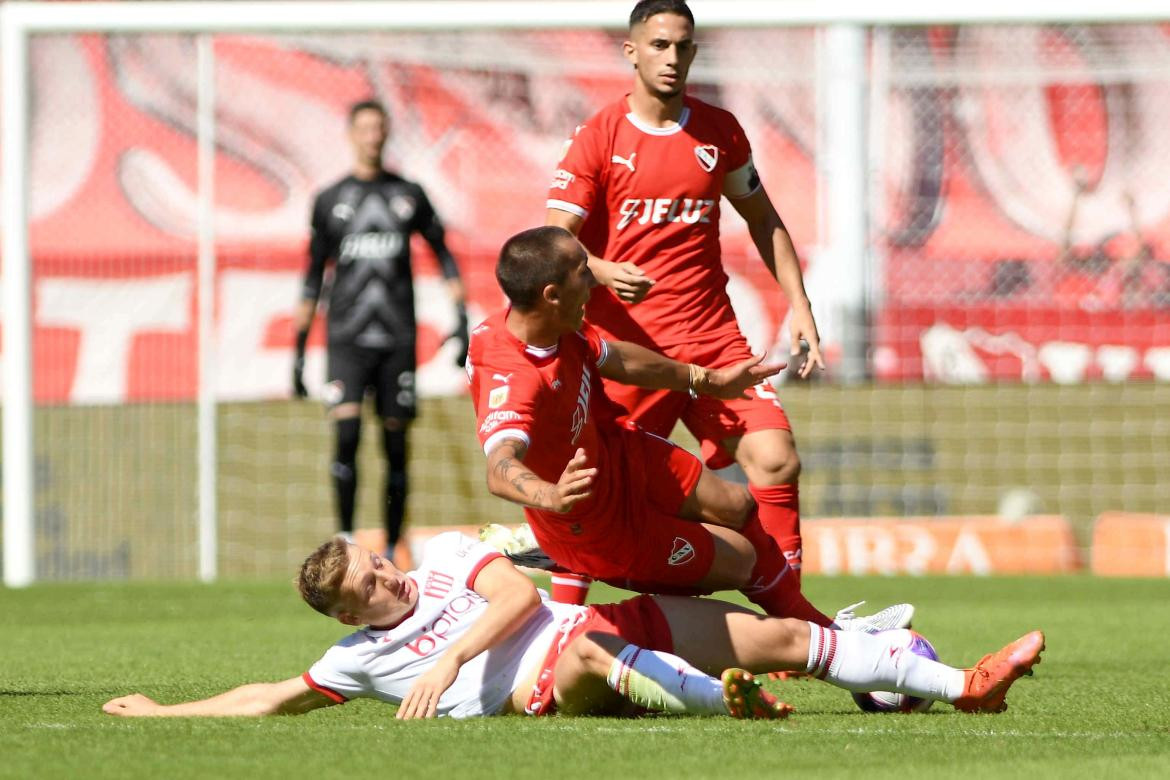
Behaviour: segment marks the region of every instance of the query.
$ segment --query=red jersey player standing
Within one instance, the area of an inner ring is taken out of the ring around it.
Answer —
[[[684,95],[686,79],[697,50],[692,12],[682,0],[643,0],[634,7],[624,53],[636,71],[632,91],[578,127],[550,187],[547,222],[576,233],[590,254],[590,269],[603,286],[591,298],[586,317],[605,337],[641,344],[684,363],[727,367],[752,355],[732,310],[720,255],[719,226],[721,196],[726,198],[748,224],[750,237],[789,301],[792,355],[798,354],[803,339],[809,354],[799,373],[802,378],[824,365],[818,335],[793,243],[753,167],[749,142],[733,114]],[[706,464],[717,469],[738,461],[746,474],[764,526],[799,575],[801,556],[798,492],[799,461],[790,424],[770,384],[761,381],[746,398],[728,401],[673,391],[650,391],[606,382],[606,391],[644,429],[667,437],[680,418],[700,442]]]

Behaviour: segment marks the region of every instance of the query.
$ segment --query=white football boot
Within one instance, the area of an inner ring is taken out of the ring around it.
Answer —
[[[834,623],[839,630],[852,631],[860,631],[871,634],[892,629],[910,628],[915,610],[914,606],[907,603],[895,604],[871,615],[865,616],[856,616],[854,610],[867,602],[863,601],[841,609],[834,617]]]

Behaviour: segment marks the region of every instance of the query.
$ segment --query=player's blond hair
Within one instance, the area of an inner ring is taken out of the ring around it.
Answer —
[[[317,611],[331,617],[335,617],[341,601],[341,584],[349,563],[347,542],[339,537],[334,537],[317,548],[303,563],[297,581],[297,586],[303,600]]]

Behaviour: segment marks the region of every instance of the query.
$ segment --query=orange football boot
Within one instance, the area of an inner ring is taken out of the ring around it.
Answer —
[[[996,652],[983,657],[972,669],[964,670],[965,678],[964,693],[953,703],[956,709],[967,712],[1003,712],[1007,707],[1005,699],[1007,691],[1015,680],[1024,675],[1030,675],[1033,666],[1040,662],[1040,654],[1045,648],[1045,637],[1041,631],[1033,631]]]

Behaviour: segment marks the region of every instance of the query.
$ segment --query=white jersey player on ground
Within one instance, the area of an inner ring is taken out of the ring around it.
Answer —
[[[1035,630],[963,671],[901,650],[889,634],[827,629],[805,621],[770,617],[714,599],[643,595],[618,604],[579,606],[554,603],[494,548],[456,533],[445,533],[428,543],[420,570],[405,574],[384,558],[336,538],[324,544],[304,562],[298,585],[308,604],[343,623],[363,627],[334,645],[305,674],[280,682],[245,685],[206,699],[164,706],[138,693],[113,699],[102,709],[120,716],[213,716],[297,714],[363,696],[400,704],[397,718],[492,715],[510,713],[620,714],[646,710],[756,718],[784,718],[792,709],[763,690],[752,673],[781,669],[805,672],[852,691],[890,690],[953,703],[959,711],[1002,712],[1009,686],[1038,663],[1045,637]]]

